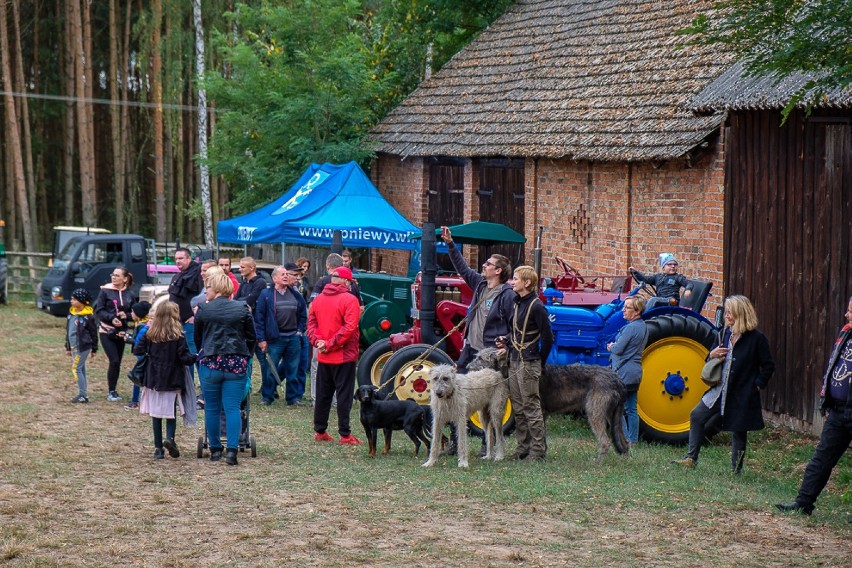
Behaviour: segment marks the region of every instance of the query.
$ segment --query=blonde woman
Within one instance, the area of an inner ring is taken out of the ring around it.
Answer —
[[[672,462],[686,467],[695,467],[705,435],[705,427],[711,419],[720,414],[722,430],[731,432],[732,442],[731,464],[732,472],[738,474],[742,471],[747,443],[747,432],[764,428],[759,392],[766,387],[775,367],[767,339],[764,334],[757,329],[758,319],[752,304],[746,296],[729,296],[724,302],[724,315],[725,327],[721,335],[721,344],[717,338],[707,358],[723,359],[722,381],[707,391],[690,414],[689,450],[685,458]]]
[[[148,360],[139,407],[140,413],[151,415],[154,435],[154,459],[164,459],[164,447],[172,458],[177,458],[180,454],[175,440],[176,426],[176,405],[180,407],[180,414],[185,414],[184,402],[180,396],[186,385],[186,365],[194,364],[195,356],[189,350],[180,320],[178,304],[170,301],[166,301],[157,305],[146,331],[134,348],[134,354],[141,355],[148,352]],[[166,439],[163,438],[162,419],[166,419]]]
[[[237,456],[241,426],[240,405],[246,394],[248,364],[256,342],[255,328],[251,313],[245,302],[230,300],[234,285],[224,272],[209,270],[207,276],[207,302],[199,305],[195,318],[195,341],[199,348],[199,375],[206,405],[205,422],[212,461],[219,461],[222,456],[220,413],[225,412],[227,447],[225,453],[225,462],[229,465],[237,465]]]

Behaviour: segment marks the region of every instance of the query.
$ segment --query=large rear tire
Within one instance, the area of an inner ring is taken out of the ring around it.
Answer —
[[[688,441],[690,413],[708,388],[699,377],[714,338],[715,329],[702,319],[676,314],[661,316],[645,321],[649,332],[647,345],[642,356],[643,375],[638,394],[637,404],[640,421],[640,434],[648,441],[682,445]]]
[[[369,346],[363,353],[359,359],[356,371],[358,386],[373,385],[379,387],[381,384],[381,379],[382,369],[393,354],[389,339],[385,338],[378,341]]]

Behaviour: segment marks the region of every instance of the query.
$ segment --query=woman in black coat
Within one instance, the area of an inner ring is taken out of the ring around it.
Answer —
[[[687,467],[694,467],[697,462],[707,423],[720,414],[722,429],[732,433],[731,467],[734,473],[739,474],[742,470],[747,443],[747,432],[764,428],[760,397],[760,391],[765,388],[774,370],[774,363],[766,336],[757,329],[758,321],[753,305],[745,296],[731,296],[725,300],[724,309],[725,328],[721,336],[721,342],[717,339],[707,358],[723,359],[722,382],[707,391],[691,413],[690,418],[689,449],[685,458],[672,462]]]

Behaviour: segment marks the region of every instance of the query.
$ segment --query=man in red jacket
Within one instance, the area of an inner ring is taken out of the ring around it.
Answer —
[[[349,285],[353,278],[351,270],[345,267],[337,267],[331,273],[331,283],[325,286],[321,294],[316,297],[310,307],[307,330],[309,340],[318,353],[318,366],[316,375],[317,391],[314,413],[315,441],[331,441],[335,440],[326,432],[333,395],[337,394],[338,429],[341,445],[356,445],[362,442],[350,434],[350,414],[353,402],[356,365],[359,349],[359,329],[360,303],[349,291]]]

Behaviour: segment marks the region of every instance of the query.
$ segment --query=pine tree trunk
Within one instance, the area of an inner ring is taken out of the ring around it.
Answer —
[[[75,142],[76,135],[75,124],[75,108],[73,102],[68,101],[64,106],[64,131],[63,182],[64,210],[63,218],[66,225],[75,225],[75,187],[74,182]],[[73,35],[71,20],[68,13],[69,8],[65,6],[65,15],[62,14],[61,4],[57,4],[57,15],[60,21],[64,21],[65,41],[61,44],[62,48],[63,74],[65,82],[65,92],[70,95],[75,92],[75,81]]]
[[[74,94],[77,99],[75,105],[77,121],[75,127],[78,142],[79,160],[80,187],[82,210],[82,220],[85,226],[95,226],[97,217],[97,205],[95,197],[94,180],[94,173],[91,168],[92,160],[92,147],[89,137],[91,116],[89,112],[91,106],[87,102],[86,76],[84,66],[85,56],[81,15],[79,2],[75,0],[67,3],[71,25],[71,40],[74,46]]]
[[[152,94],[152,99],[155,104],[153,115],[154,159],[155,210],[156,220],[156,239],[160,242],[165,242],[167,237],[165,224],[166,218],[163,156],[164,152],[163,141],[163,119],[161,69],[160,40],[161,36],[160,29],[162,22],[162,9],[161,0],[152,0],[152,33],[151,48],[152,52],[150,77]]]
[[[135,186],[131,189],[132,171],[132,159],[130,133],[130,107],[122,104],[121,113],[120,143],[122,168],[118,174],[122,180],[121,184],[128,198],[128,215],[133,233],[138,231],[138,201],[135,197]],[[127,0],[126,4],[122,56],[122,69],[125,76],[122,82],[122,101],[129,101],[129,84],[133,73],[130,67],[130,52],[132,5],[133,0]]]
[[[110,125],[114,199],[116,231],[120,233],[125,232],[124,209],[125,182],[124,169],[124,150],[121,143],[121,121],[122,107],[119,96],[119,82],[126,82],[126,68],[119,69],[120,51],[117,5],[118,0],[109,0],[109,44],[110,48],[109,65],[109,90],[112,103],[110,107]]]
[[[27,97],[19,97],[18,101],[19,109],[18,117],[22,128],[22,136],[21,147],[25,169],[25,178],[27,198],[30,205],[30,218],[24,221],[34,228],[33,235],[35,248],[28,250],[38,250],[38,232],[34,229],[39,226],[36,214],[37,208],[34,166],[32,151],[32,139],[31,135],[29,106]],[[15,74],[16,91],[23,93],[27,91],[27,85],[24,78],[23,65],[22,45],[20,31],[20,21],[19,0],[12,0],[12,15],[16,57]]]
[[[9,39],[7,25],[7,6],[6,0],[0,0],[0,72],[5,93],[3,97],[6,116],[6,127],[7,147],[11,153],[11,165],[13,169],[13,181],[18,204],[18,214],[21,224],[25,249],[29,251],[36,251],[36,244],[34,240],[26,184],[19,126],[16,114],[14,97],[12,95],[14,89],[9,51]]]

